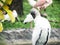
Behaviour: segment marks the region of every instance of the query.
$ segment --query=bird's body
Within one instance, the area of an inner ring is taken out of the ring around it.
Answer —
[[[35,25],[33,30],[32,39],[32,44],[35,45],[46,45],[47,42],[49,37],[50,37],[51,31],[51,27],[49,22],[48,19],[45,18],[41,16],[40,12],[36,9],[33,8],[32,10],[33,14],[32,12],[31,15],[34,15],[35,12],[35,17],[33,21],[34,21]]]
[[[33,19],[34,23],[34,26],[32,36],[32,45],[46,45],[47,42],[51,34],[51,27],[49,22],[48,19],[45,18],[41,16],[39,11],[37,9],[33,8],[32,10],[31,8],[31,11],[27,16],[24,21],[24,23],[29,22],[31,22]]]
[[[34,20],[35,26],[33,30],[32,39],[33,45],[39,45],[37,44],[42,45],[47,41],[49,41],[46,39],[50,37],[51,29],[51,27],[49,21],[43,17],[37,16]],[[48,34],[49,32],[49,36]],[[48,36],[48,37],[47,38],[47,36]]]

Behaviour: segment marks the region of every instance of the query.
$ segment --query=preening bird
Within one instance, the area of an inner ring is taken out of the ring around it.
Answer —
[[[51,26],[48,20],[49,19],[47,19],[43,17],[41,17],[41,15],[39,11],[37,9],[33,8],[32,7],[31,11],[26,17],[23,23],[25,23],[29,22],[34,21],[34,26],[32,36],[32,45],[46,45],[49,38],[51,34]]]

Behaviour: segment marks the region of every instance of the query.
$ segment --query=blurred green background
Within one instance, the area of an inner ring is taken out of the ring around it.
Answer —
[[[23,28],[30,28],[30,23],[26,24],[23,24],[23,21],[28,13],[29,13],[31,8],[32,8],[29,4],[27,0],[23,0],[23,9],[24,15],[20,16],[22,17],[18,16],[18,20],[20,21],[17,21],[14,23],[13,24],[7,21],[6,20],[3,24],[4,28],[4,30],[12,29]],[[50,20],[54,21],[52,22],[50,22],[53,29],[54,28],[60,28],[60,0],[53,0],[53,7],[51,4],[48,8],[47,6],[46,12],[48,15],[47,19]],[[34,24],[33,23],[33,25],[34,25]]]

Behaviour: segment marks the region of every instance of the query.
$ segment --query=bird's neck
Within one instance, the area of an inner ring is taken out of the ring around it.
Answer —
[[[36,15],[35,20],[39,19],[37,18],[41,18],[41,17],[40,13]]]
[[[34,24],[35,23],[39,20],[40,20],[41,16],[39,15],[37,15],[34,20]]]

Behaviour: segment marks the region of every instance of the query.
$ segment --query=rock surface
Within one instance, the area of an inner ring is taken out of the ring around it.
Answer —
[[[0,40],[2,40],[3,39],[6,43],[8,45],[31,45],[31,41],[32,33],[32,29],[12,29],[14,30],[4,31],[1,33],[0,34]],[[50,38],[48,42],[48,45],[59,45],[60,43],[60,29],[52,29],[52,32],[50,33],[52,33]],[[1,39],[1,37],[2,37],[2,38]]]

